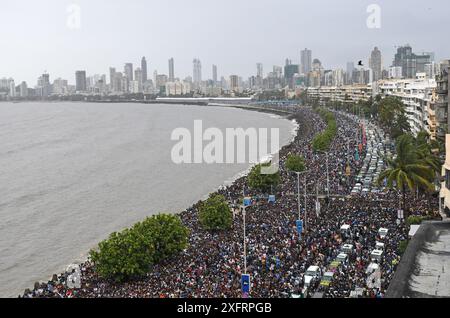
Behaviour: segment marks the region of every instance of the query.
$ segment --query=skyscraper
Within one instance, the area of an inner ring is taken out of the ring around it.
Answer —
[[[231,75],[230,78],[230,90],[235,92],[239,91],[239,77],[236,75]]]
[[[212,77],[214,84],[217,83],[218,78],[217,73],[217,67],[216,65],[212,65]]]
[[[372,52],[371,51],[371,56],[369,62],[369,67],[372,69],[373,73],[373,81],[377,81],[381,79],[382,71],[382,56],[380,51],[376,46]]]
[[[198,87],[202,80],[201,67],[201,61],[197,58],[193,60],[193,81],[195,86]]]
[[[50,79],[50,77],[48,73],[44,73],[41,77],[38,78],[38,82],[37,89],[38,95],[45,98],[49,96],[51,92]]]
[[[169,82],[173,82],[175,81],[174,68],[174,59],[172,58],[170,59],[169,60]]]
[[[302,74],[308,74],[312,69],[312,51],[307,49],[306,49],[302,51],[301,52],[301,70],[300,70]]]
[[[141,63],[142,79],[143,83],[145,83],[148,79],[148,73],[147,62],[145,57],[142,57]]]
[[[125,76],[129,81],[133,81],[133,64],[131,63],[126,63],[124,69],[124,74]]]
[[[115,85],[115,79],[116,69],[112,67],[109,68],[110,82],[110,89],[111,91],[115,91],[116,90]]]
[[[76,91],[79,92],[85,92],[87,87],[86,76],[86,71],[76,71]]]
[[[426,54],[418,55],[414,54],[410,45],[406,45],[398,48],[394,60],[393,67],[402,67],[402,76],[405,78],[415,78],[417,72],[423,72],[425,68],[425,64],[429,64],[431,60],[431,56]]]
[[[257,63],[257,77],[261,78],[261,80],[264,76],[263,71],[263,64],[261,63]]]

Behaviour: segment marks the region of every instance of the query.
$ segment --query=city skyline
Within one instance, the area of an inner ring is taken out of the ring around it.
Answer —
[[[292,60],[294,64],[300,64],[300,51],[307,47],[313,51],[313,58],[321,60],[326,69],[345,68],[346,62],[364,60],[367,64],[371,49],[377,46],[383,54],[385,67],[389,66],[397,46],[409,44],[418,52],[433,50],[437,61],[446,57],[450,45],[443,41],[436,41],[432,35],[437,31],[449,4],[436,1],[425,3],[413,1],[416,5],[380,1],[382,24],[380,29],[370,29],[366,26],[368,1],[353,1],[354,5],[343,8],[333,2],[324,0],[313,3],[297,2],[286,0],[275,3],[271,1],[249,1],[243,4],[243,9],[236,13],[232,4],[220,4],[197,0],[195,5],[175,1],[174,6],[180,9],[168,16],[168,4],[138,1],[124,7],[122,0],[115,4],[103,1],[92,3],[82,0],[74,1],[81,9],[81,28],[73,30],[66,27],[68,1],[44,0],[38,4],[25,0],[5,4],[0,13],[0,20],[9,28],[3,28],[2,36],[4,40],[2,60],[10,62],[2,64],[0,76],[12,77],[19,83],[23,81],[33,85],[39,75],[48,70],[53,79],[61,77],[74,82],[74,70],[86,70],[88,74],[107,74],[109,66],[121,71],[124,63],[131,62],[138,67],[140,57],[147,56],[149,74],[156,70],[167,75],[167,60],[172,56],[177,63],[176,77],[192,76],[192,57],[199,57],[204,69],[211,69],[212,64],[220,66],[219,78],[237,74],[245,78],[255,74],[255,63],[260,62],[269,69],[274,65],[282,66],[286,57]],[[228,41],[225,35],[236,31],[247,32],[249,23],[255,21],[255,28],[263,31],[252,32],[250,37]],[[328,21],[313,28],[309,27],[312,17],[304,13],[319,8],[321,15]],[[41,36],[22,39],[30,31],[24,27],[31,24],[38,24]],[[113,23],[119,15],[132,17],[135,24]],[[174,18],[185,27],[183,31],[176,30],[166,23]],[[272,10],[284,11],[282,17],[277,19]],[[238,15],[232,20],[237,22],[230,27],[226,22],[234,15]],[[283,21],[288,21],[292,25],[288,30],[283,27]],[[222,36],[211,36],[213,31],[224,31]],[[261,17],[270,17],[274,22],[269,25]],[[398,10],[403,10],[402,21],[398,20]],[[30,10],[25,12],[21,9],[25,2]],[[200,28],[212,22],[212,28]],[[203,77],[211,77],[210,72],[204,72]],[[278,41],[281,33],[286,40]],[[157,30],[162,30],[164,35],[160,35]]]

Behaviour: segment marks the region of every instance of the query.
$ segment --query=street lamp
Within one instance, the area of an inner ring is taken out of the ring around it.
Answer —
[[[244,205],[242,205],[243,217],[243,230],[244,242],[243,240],[244,246],[243,245],[244,252],[244,274],[247,274],[247,259],[246,242],[246,206]]]
[[[307,182],[306,175],[307,171],[302,171],[304,172],[293,172],[297,175],[298,195],[298,214],[299,218],[297,219],[301,220],[301,215],[300,196],[300,175],[304,174],[305,175],[304,188],[304,201],[305,199],[304,206],[305,210],[304,215],[304,224],[303,226],[306,233],[307,229]]]
[[[327,193],[328,199],[330,196],[330,186],[329,169],[329,157],[328,152],[323,151],[319,151],[319,153],[324,153],[326,156],[326,164],[327,180]]]

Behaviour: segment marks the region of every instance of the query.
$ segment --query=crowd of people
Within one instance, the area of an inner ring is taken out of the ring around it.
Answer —
[[[400,242],[407,239],[408,233],[405,223],[397,220],[399,194],[393,191],[363,196],[349,196],[365,157],[364,149],[357,161],[353,153],[361,141],[361,128],[354,118],[335,112],[338,131],[328,154],[313,152],[311,141],[315,135],[326,128],[326,124],[311,108],[296,108],[293,114],[300,127],[295,141],[280,151],[280,166],[281,184],[273,190],[276,202],[269,202],[267,196],[249,188],[245,177],[238,180],[232,185],[218,191],[234,206],[238,209],[240,200],[245,196],[253,198],[252,205],[246,209],[246,227],[247,273],[251,278],[251,288],[250,297],[291,297],[295,295],[312,296],[321,291],[324,297],[349,297],[359,290],[359,297],[383,297],[389,285],[401,256],[399,249]],[[231,230],[212,232],[203,230],[198,221],[198,203],[180,214],[183,223],[190,228],[191,234],[188,248],[177,256],[154,266],[146,276],[121,284],[99,277],[95,271],[95,265],[88,261],[81,265],[81,288],[69,288],[67,282],[70,278],[67,273],[57,276],[47,283],[37,284],[33,290],[27,290],[22,297],[114,297],[185,298],[242,297],[241,277],[244,272],[244,259],[243,214],[237,209]],[[301,217],[304,222],[304,231],[300,238],[296,225],[299,215],[297,197],[297,177],[283,166],[288,154],[302,155],[306,160],[306,184],[301,180],[300,188],[302,194],[306,185],[307,203],[305,210],[302,196],[302,206]],[[322,274],[329,270],[330,265],[342,251],[343,244],[351,244],[355,248],[335,271],[334,279],[328,287],[322,287],[317,280],[309,286],[305,285],[304,274],[310,266],[318,266]],[[418,215],[435,213],[427,197],[410,195],[409,202],[412,212]],[[384,246],[383,257],[379,261],[379,283],[366,270],[372,262],[371,255],[377,242],[382,242]],[[317,194],[323,195],[329,192],[330,198],[321,201],[320,210],[317,206]],[[379,228],[388,228],[388,235],[382,239],[379,234]],[[345,233],[341,229],[343,225],[351,226]],[[349,166],[352,173],[346,174]],[[327,183],[327,165],[329,174]]]

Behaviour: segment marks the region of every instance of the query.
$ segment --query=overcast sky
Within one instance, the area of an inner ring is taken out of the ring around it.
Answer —
[[[204,79],[211,78],[211,64],[217,64],[219,77],[237,74],[245,78],[256,73],[256,62],[263,62],[265,74],[271,70],[273,65],[284,65],[285,58],[290,58],[295,63],[299,63],[301,49],[310,48],[313,52],[313,57],[321,60],[325,68],[345,67],[347,61],[367,60],[373,46],[378,46],[382,52],[385,66],[390,66],[396,45],[411,44],[416,52],[435,51],[437,59],[450,58],[450,44],[448,40],[450,0],[309,0],[113,0],[1,0],[0,11],[0,77],[13,77],[17,82],[25,80],[33,87],[38,77],[45,69],[50,73],[51,81],[60,76],[74,82],[75,70],[86,70],[88,75],[108,73],[108,67],[113,66],[122,72],[124,63],[131,62],[137,65],[143,55],[147,57],[150,75],[156,69],[161,73],[168,74],[168,58],[175,57],[175,76],[182,78],[192,74],[192,59],[197,56],[202,62]],[[381,9],[381,29],[368,29],[366,22],[368,17],[367,8],[370,4],[378,4]],[[70,28],[67,23],[70,14],[67,10],[70,4],[77,4],[81,9],[81,28]]]

